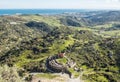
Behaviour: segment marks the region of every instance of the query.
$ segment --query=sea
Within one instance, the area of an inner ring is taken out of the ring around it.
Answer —
[[[9,15],[22,14],[38,14],[45,15],[43,14],[48,15],[60,14],[65,13],[77,13],[82,12],[89,11],[91,10],[77,9],[0,9],[0,15]]]

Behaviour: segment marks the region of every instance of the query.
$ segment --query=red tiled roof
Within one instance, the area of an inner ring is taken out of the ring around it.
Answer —
[[[57,55],[60,57],[64,57],[65,53],[61,53]]]

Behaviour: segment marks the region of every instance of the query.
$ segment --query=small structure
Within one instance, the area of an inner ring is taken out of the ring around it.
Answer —
[[[18,23],[16,22],[10,22],[11,25],[16,25]]]
[[[69,60],[67,63],[68,67],[73,68],[76,64],[73,60]]]
[[[65,53],[62,53],[58,54],[58,56],[59,58],[63,58],[65,55]]]
[[[72,76],[71,72],[67,69],[67,67],[60,63],[56,61],[56,59],[63,58],[65,54],[66,53],[61,53],[55,56],[48,57],[46,61],[46,65],[49,71],[51,72],[55,72],[60,73],[60,72],[68,74],[71,79],[71,74]]]

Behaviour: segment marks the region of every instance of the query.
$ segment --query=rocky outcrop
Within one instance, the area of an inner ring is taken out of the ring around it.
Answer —
[[[53,72],[57,73],[61,73],[59,72],[65,73],[69,75],[69,77],[71,77],[71,73],[67,68],[67,67],[60,63],[55,60],[59,58],[58,56],[54,56],[47,58],[46,63],[46,64],[48,71],[55,73]]]

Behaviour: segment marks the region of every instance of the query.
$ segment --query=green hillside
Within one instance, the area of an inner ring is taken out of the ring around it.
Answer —
[[[104,24],[93,21],[94,17],[87,18],[83,17],[82,16],[80,21],[76,16],[78,15],[73,15],[73,17],[58,15],[53,16],[53,15],[49,16],[37,15],[17,15],[13,16],[0,16],[0,63],[1,65],[5,65],[7,64],[10,68],[12,67],[16,67],[22,78],[26,77],[27,79],[25,80],[30,80],[30,75],[28,78],[26,74],[35,73],[41,73],[45,74],[45,79],[49,75],[53,76],[47,68],[46,65],[46,61],[48,57],[57,55],[57,54],[66,52],[66,58],[56,60],[61,64],[66,65],[67,60],[65,59],[67,58],[75,62],[76,63],[75,67],[68,69],[70,71],[74,78],[80,76],[78,75],[82,74],[81,79],[85,82],[118,82],[120,77],[120,31],[119,27],[120,27],[118,20],[113,20],[114,22],[107,21],[109,22],[110,23],[104,22],[108,20],[107,19],[107,17],[103,20]],[[38,75],[36,76],[44,77],[44,75]],[[96,24],[90,25],[92,24],[88,24],[94,22]],[[75,68],[79,69],[77,70],[79,71],[75,71]],[[90,19],[92,22],[89,22]],[[97,14],[95,17],[98,16]],[[114,14],[113,12],[112,15]]]

